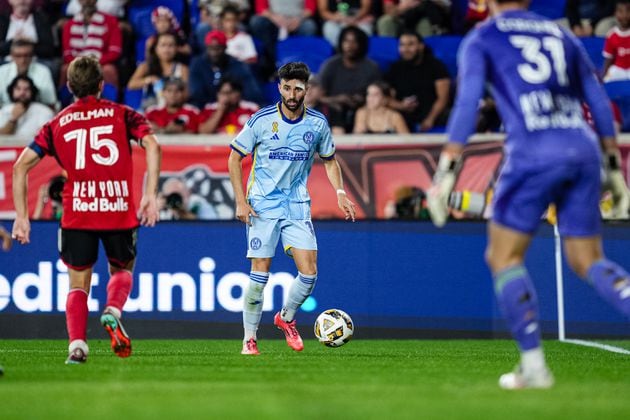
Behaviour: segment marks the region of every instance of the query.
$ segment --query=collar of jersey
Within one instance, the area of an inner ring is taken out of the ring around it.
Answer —
[[[303,105],[303,111],[300,116],[296,119],[292,120],[286,117],[282,112],[281,106],[281,102],[278,102],[276,105],[278,111],[283,121],[289,124],[296,124],[302,121],[303,117],[304,117],[306,108]]]

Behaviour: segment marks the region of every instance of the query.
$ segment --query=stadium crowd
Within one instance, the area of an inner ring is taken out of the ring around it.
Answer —
[[[237,133],[256,110],[279,99],[274,79],[277,66],[301,58],[312,67],[314,92],[306,102],[327,116],[334,133],[397,133],[443,131],[454,93],[455,53],[451,50],[448,63],[442,60],[449,45],[436,42],[437,52],[428,45],[427,39],[460,36],[487,17],[487,0],[131,0],[0,0],[0,49],[5,61],[0,67],[0,102],[3,108],[1,133],[29,136],[36,131],[41,113],[28,110],[43,104],[56,112],[73,101],[65,84],[67,65],[74,57],[95,54],[103,67],[106,86],[103,96],[144,112],[159,133]],[[624,52],[630,39],[630,2],[611,0],[533,1],[533,9],[557,19],[581,37],[601,36],[603,49],[589,53],[605,57],[601,70],[602,81],[630,80],[630,62]],[[479,131],[501,129],[491,97],[483,102]],[[32,87],[29,95],[14,95],[17,76]],[[627,101],[618,101],[624,115]],[[297,46],[291,50],[291,37]]]

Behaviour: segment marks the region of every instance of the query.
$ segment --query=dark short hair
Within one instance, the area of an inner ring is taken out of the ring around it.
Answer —
[[[243,86],[241,82],[233,78],[227,77],[223,77],[220,81],[217,88],[217,91],[221,89],[223,85],[229,84],[232,89],[241,93],[242,93],[243,89]]]
[[[367,34],[357,26],[351,26],[347,26],[341,30],[338,40],[338,50],[341,54],[342,50],[341,45],[346,36],[351,33],[354,35],[359,47],[358,49],[359,57],[363,58],[367,55],[368,49],[369,39]]]
[[[163,87],[165,90],[168,86],[172,85],[176,87],[181,90],[185,90],[186,88],[186,82],[182,79],[178,77],[169,77],[164,79],[163,80]]]
[[[403,36],[411,36],[415,37],[418,41],[420,43],[424,44],[424,40],[422,36],[418,33],[416,31],[410,30],[405,30],[400,34],[399,39]]]
[[[238,8],[233,4],[228,3],[221,11],[219,15],[219,16],[222,20],[226,14],[233,14],[239,17],[240,13],[240,12]]]
[[[103,79],[102,69],[97,58],[91,55],[75,58],[70,64],[67,71],[67,77],[69,89],[75,97],[80,98],[92,95],[98,95],[100,83]]]
[[[27,47],[31,47],[33,50],[35,46],[35,43],[27,39],[26,39],[19,38],[12,41],[11,42],[11,50],[14,48]]]
[[[31,78],[26,75],[17,75],[10,83],[7,88],[7,93],[12,103],[14,101],[13,92],[14,89],[20,81],[24,81],[28,83],[30,87],[32,94],[32,100],[35,101],[38,99],[39,91],[34,82]]]
[[[290,62],[283,65],[278,71],[278,75],[279,79],[284,80],[298,80],[302,81],[307,84],[311,73],[308,67],[305,63],[301,62]]]

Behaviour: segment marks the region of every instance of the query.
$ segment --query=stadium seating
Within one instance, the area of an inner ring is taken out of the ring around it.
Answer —
[[[598,70],[602,69],[603,65],[604,58],[602,54],[605,39],[601,37],[587,37],[585,38],[580,38],[580,39],[593,63]]]
[[[564,12],[566,0],[532,0],[529,9],[534,12],[547,17],[551,19],[559,19],[564,17]]]
[[[611,100],[616,103],[619,108],[622,115],[622,131],[626,132],[630,131],[630,81],[617,81],[613,82],[610,82],[603,84]]]
[[[125,89],[124,94],[124,104],[138,111],[142,111],[142,89]]]
[[[307,36],[302,37],[294,36],[278,42],[277,47],[276,63],[278,67],[292,61],[303,61],[308,65],[312,72],[317,73],[322,63],[333,54],[333,50],[329,43],[321,37]]]
[[[155,7],[161,6],[165,6],[171,9],[181,24],[184,16],[184,5],[182,0],[135,0],[128,10],[128,19],[133,29],[136,40],[135,42],[136,54],[136,62],[140,62],[144,61],[146,40],[149,36],[153,35],[155,31],[151,19],[151,14]]]
[[[381,72],[386,72],[391,64],[399,59],[398,46],[398,39],[391,37],[373,36],[369,38],[368,57],[375,61],[379,66]]]
[[[441,36],[426,37],[425,41],[428,46],[430,46],[435,56],[445,64],[451,77],[455,78],[457,74],[457,55],[462,38],[458,36],[450,36],[445,35]]]

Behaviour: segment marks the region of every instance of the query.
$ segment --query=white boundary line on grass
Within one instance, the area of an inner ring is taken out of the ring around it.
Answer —
[[[610,345],[602,344],[597,342],[593,342],[584,340],[574,339],[566,339],[562,340],[559,340],[560,342],[596,348],[607,351],[621,354],[630,355],[630,350]]]
[[[558,229],[557,224],[554,224],[554,235],[555,261],[557,292],[558,329],[558,338],[560,342],[595,348],[615,353],[630,355],[630,350],[614,346],[591,341],[576,339],[567,339],[565,335],[564,296],[563,284],[562,253],[561,240]]]

